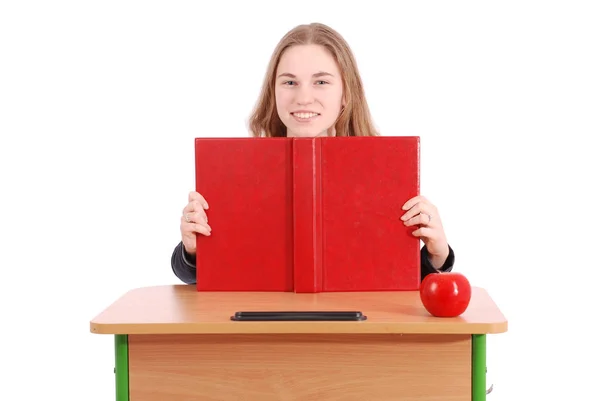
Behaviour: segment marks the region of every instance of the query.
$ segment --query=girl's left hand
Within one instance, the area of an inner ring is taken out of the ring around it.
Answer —
[[[430,259],[435,268],[439,268],[444,264],[449,254],[449,247],[440,216],[436,207],[423,196],[419,195],[407,201],[401,208],[407,212],[400,218],[406,226],[413,226],[417,225],[419,228],[412,232],[413,235],[421,238],[425,245],[430,256]]]

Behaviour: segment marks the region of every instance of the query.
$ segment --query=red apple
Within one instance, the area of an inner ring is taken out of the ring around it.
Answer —
[[[436,317],[457,317],[466,311],[471,299],[471,286],[468,280],[463,274],[456,272],[442,272],[427,275],[420,285],[420,297],[423,305],[430,314]]]

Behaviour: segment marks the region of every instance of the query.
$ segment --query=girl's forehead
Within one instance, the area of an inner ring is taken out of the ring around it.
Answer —
[[[326,73],[333,76],[339,76],[339,71],[337,64],[332,56],[324,47],[317,45],[298,45],[286,49],[281,58],[277,70],[277,75],[286,73],[298,76],[311,76],[318,73]]]

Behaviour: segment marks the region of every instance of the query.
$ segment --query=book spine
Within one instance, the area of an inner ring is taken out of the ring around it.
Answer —
[[[294,291],[298,293],[314,293],[322,291],[322,219],[321,194],[322,187],[321,178],[321,142],[316,138],[294,138],[293,149],[293,191],[294,245]]]

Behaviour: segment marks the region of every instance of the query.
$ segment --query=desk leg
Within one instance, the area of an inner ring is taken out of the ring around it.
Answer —
[[[486,401],[486,336],[483,334],[472,335],[472,401]]]
[[[128,335],[115,335],[115,367],[116,401],[129,401],[129,374],[128,341]]]

